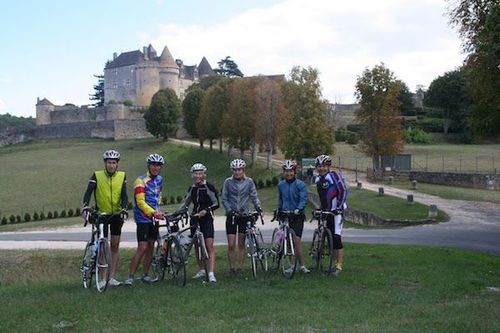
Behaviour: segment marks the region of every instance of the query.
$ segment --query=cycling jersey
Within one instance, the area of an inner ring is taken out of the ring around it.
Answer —
[[[290,181],[286,180],[281,180],[278,184],[279,195],[278,210],[286,210],[293,211],[297,209],[303,211],[308,201],[307,189],[305,183],[298,179],[294,178],[294,179]]]
[[[136,223],[140,224],[143,223],[150,223],[152,222],[151,218],[154,212],[158,210],[161,202],[161,195],[163,183],[163,179],[160,175],[152,176],[147,171],[147,173],[138,177],[134,183],[134,199],[135,203],[134,208],[134,216]]]
[[[345,185],[343,180],[341,176],[337,171],[331,171],[323,176],[317,176],[315,180],[316,185],[318,194],[320,198],[321,208],[326,210],[343,209],[346,201],[347,193]]]
[[[105,170],[95,171],[91,178],[89,180],[88,186],[83,199],[83,206],[89,206],[92,192],[94,192],[96,208],[100,213],[109,215],[114,214],[118,214],[121,210],[126,208],[128,203],[128,199],[126,191],[126,176],[124,172],[120,171],[110,174]]]
[[[261,205],[257,195],[255,184],[251,178],[245,177],[241,179],[237,179],[233,177],[229,177],[224,182],[222,194],[222,202],[225,209],[226,215],[235,212],[242,214],[246,214],[249,213],[248,206],[251,200],[256,210],[260,210]]]
[[[202,185],[194,184],[189,188],[187,193],[182,202],[179,210],[186,210],[192,202],[194,206],[192,211],[194,214],[199,212],[202,210],[213,211],[219,207],[219,200],[217,192],[214,186],[210,183],[204,182]]]

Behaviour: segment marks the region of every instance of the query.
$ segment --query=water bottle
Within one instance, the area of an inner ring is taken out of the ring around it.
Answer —
[[[282,242],[284,238],[284,233],[282,229],[278,229],[275,235],[275,246],[278,247],[279,247]]]

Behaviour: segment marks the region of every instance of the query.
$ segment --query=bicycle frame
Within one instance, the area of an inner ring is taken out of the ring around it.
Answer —
[[[273,261],[273,265],[275,269],[279,269],[281,261],[283,260],[282,269],[282,273],[284,277],[291,279],[295,273],[297,262],[294,240],[295,236],[294,230],[290,228],[289,223],[292,216],[298,216],[292,211],[278,211],[276,209],[272,221],[278,220],[279,225],[275,230],[273,234],[273,244],[276,248],[273,250],[275,251]],[[281,232],[281,239],[276,240],[277,234]]]

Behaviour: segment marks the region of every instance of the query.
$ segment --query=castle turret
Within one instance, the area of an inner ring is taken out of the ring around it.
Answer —
[[[165,46],[162,53],[160,57],[160,66],[159,70],[160,84],[160,89],[164,89],[169,88],[173,89],[179,96],[179,72],[180,74],[179,68],[173,57],[167,47]]]
[[[36,125],[47,125],[51,124],[51,115],[50,117],[51,112],[55,110],[55,105],[45,98],[41,100],[37,97],[36,112]]]

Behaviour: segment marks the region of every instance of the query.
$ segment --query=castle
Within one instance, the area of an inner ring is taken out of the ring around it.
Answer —
[[[159,58],[155,49],[150,45],[139,50],[119,54],[113,53],[113,60],[107,62],[104,71],[104,106],[99,107],[87,106],[78,107],[71,104],[55,105],[45,98],[37,98],[36,111],[36,136],[40,138],[85,137],[93,137],[118,139],[139,138],[149,137],[150,133],[146,129],[143,117],[140,111],[143,107],[148,107],[154,94],[162,89],[169,88],[173,89],[181,100],[184,98],[186,89],[194,83],[207,76],[216,75],[207,60],[204,56],[199,65],[186,66],[180,58],[175,60],[166,45]]]

